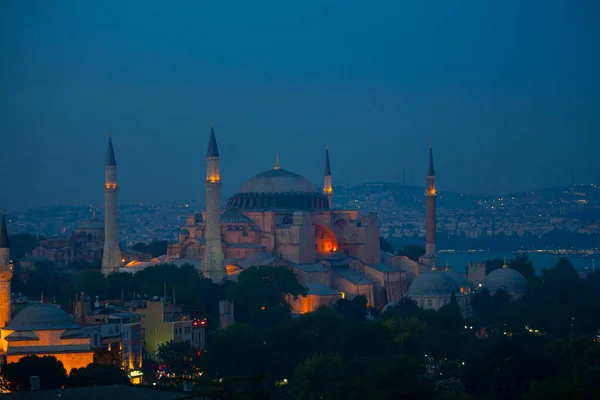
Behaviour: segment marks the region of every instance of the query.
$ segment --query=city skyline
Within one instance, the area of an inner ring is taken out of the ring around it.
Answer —
[[[278,152],[282,167],[305,176],[316,185],[321,184],[324,147],[329,142],[333,185],[374,181],[400,182],[404,174],[410,183],[425,186],[428,141],[434,141],[440,191],[498,194],[579,183],[597,183],[600,118],[600,79],[595,72],[600,64],[594,46],[600,35],[592,20],[597,4],[590,2],[562,5],[509,1],[495,6],[475,2],[439,3],[435,6],[386,4],[377,9],[363,9],[349,3],[343,9],[327,2],[292,10],[280,5],[256,10],[241,2],[233,14],[224,5],[181,2],[176,5],[148,7],[144,14],[135,4],[108,3],[97,8],[74,2],[53,6],[39,2],[6,6],[0,17],[7,40],[1,47],[11,63],[0,63],[0,128],[4,142],[0,172],[6,180],[0,203],[7,211],[47,205],[100,203],[104,145],[110,131],[120,158],[121,202],[144,201],[153,203],[203,197],[203,151],[213,122],[222,148],[223,193],[232,194],[253,174],[272,168]]]

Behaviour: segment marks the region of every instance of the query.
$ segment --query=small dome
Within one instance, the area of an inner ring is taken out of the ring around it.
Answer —
[[[458,288],[460,293],[469,293],[470,291],[470,285],[468,281],[461,275],[453,271],[445,271],[454,281]]]
[[[296,193],[301,192],[316,193],[317,191],[313,185],[305,178],[292,172],[281,169],[272,169],[256,175],[248,180],[237,193]]]
[[[496,292],[497,290],[502,289],[510,293],[524,293],[525,291],[527,282],[523,275],[514,269],[506,267],[502,267],[493,271],[485,277],[482,283],[482,286],[488,289],[492,293]]]
[[[223,223],[253,223],[253,222],[250,218],[243,214],[237,211],[233,210],[227,210],[221,214],[220,218],[220,222]]]
[[[104,221],[96,218],[95,217],[90,219],[82,221],[77,227],[75,230],[81,231],[98,230],[104,230]]]
[[[408,293],[408,297],[417,296],[449,296],[453,293],[460,294],[460,287],[450,275],[444,271],[440,270],[430,270],[422,273],[416,277],[409,288]]]
[[[82,327],[75,323],[70,315],[57,306],[50,304],[34,304],[25,308],[16,315],[4,329],[6,330],[21,331],[51,330],[72,329],[77,329]]]

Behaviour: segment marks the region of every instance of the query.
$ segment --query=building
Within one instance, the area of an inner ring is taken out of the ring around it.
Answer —
[[[232,279],[246,268],[265,265],[286,267],[294,271],[302,284],[308,288],[308,296],[293,303],[294,312],[309,312],[320,306],[334,303],[342,297],[351,298],[357,295],[366,295],[369,305],[376,306],[383,297],[386,301],[398,301],[404,293],[402,272],[398,267],[382,263],[379,248],[379,228],[376,214],[360,215],[357,210],[335,209],[332,203],[333,190],[328,147],[325,154],[324,188],[319,191],[304,177],[280,167],[278,156],[274,168],[251,177],[228,201],[225,211],[220,210],[219,195],[221,180],[219,165],[220,159],[214,129],[211,129],[207,157],[206,195],[207,211],[190,215],[180,230],[178,243],[168,245],[166,262],[186,262],[199,267],[203,274],[218,283],[225,277]]]

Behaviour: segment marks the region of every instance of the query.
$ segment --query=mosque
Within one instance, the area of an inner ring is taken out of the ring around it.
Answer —
[[[323,189],[318,190],[306,178],[280,167],[278,157],[273,168],[249,178],[234,195],[230,197],[225,210],[220,210],[220,155],[213,127],[210,134],[206,159],[206,212],[190,214],[181,228],[178,242],[169,245],[166,255],[150,262],[130,262],[118,270],[132,272],[160,262],[195,265],[207,278],[219,283],[226,279],[234,279],[243,270],[253,266],[282,266],[295,272],[299,280],[308,290],[308,295],[291,301],[293,313],[307,313],[323,305],[335,304],[341,298],[351,299],[359,294],[365,296],[369,306],[381,308],[395,303],[405,296],[412,298],[423,308],[436,310],[449,303],[453,293],[465,316],[469,314],[471,287],[466,278],[447,267],[437,268],[436,231],[436,204],[437,194],[432,147],[430,143],[426,192],[426,252],[418,262],[378,250],[380,231],[375,212],[360,216],[357,210],[336,208],[333,203],[332,173],[328,148],[325,149]],[[502,277],[491,276],[488,280],[490,288],[501,287],[506,278],[503,272],[495,272]],[[519,273],[510,269],[511,276]]]

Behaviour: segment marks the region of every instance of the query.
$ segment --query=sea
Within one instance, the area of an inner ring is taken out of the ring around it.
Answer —
[[[479,251],[475,252],[438,252],[438,264],[445,267],[446,263],[457,272],[462,273],[466,272],[467,265],[471,262],[481,262],[492,259],[504,259],[505,257],[509,260],[516,258],[517,253],[498,253],[492,252]],[[580,273],[584,273],[596,268],[600,268],[600,255],[596,261],[593,257],[580,257],[564,255],[557,255],[546,253],[526,253],[530,261],[532,262],[537,274],[541,273],[542,269],[553,267],[561,257],[569,259],[573,265]]]

